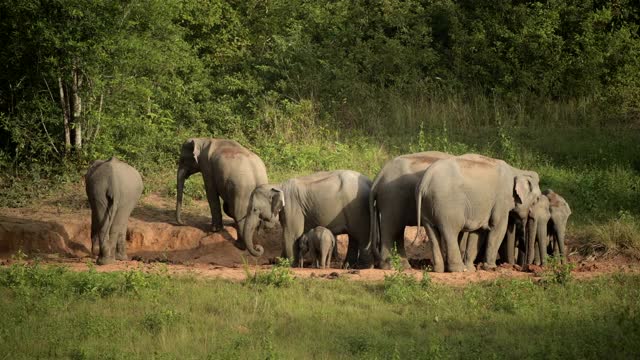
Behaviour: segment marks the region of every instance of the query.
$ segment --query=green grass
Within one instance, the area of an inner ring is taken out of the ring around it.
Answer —
[[[587,281],[573,281],[566,284],[537,284],[527,280],[508,280],[469,285],[463,288],[432,285],[417,289],[423,294],[399,303],[385,296],[385,284],[338,280],[297,279],[288,287],[180,277],[172,278],[159,270],[151,274],[138,270],[116,273],[76,272],[17,264],[0,270],[0,311],[3,315],[0,331],[0,354],[11,354],[11,359],[54,358],[89,359],[252,359],[277,358],[368,359],[407,358],[424,359],[457,358],[632,358],[640,352],[640,275],[614,275]]]

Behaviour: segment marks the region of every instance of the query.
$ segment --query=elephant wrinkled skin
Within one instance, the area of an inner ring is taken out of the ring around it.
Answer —
[[[565,254],[564,246],[567,221],[571,214],[571,210],[566,200],[556,193],[547,188],[543,193],[538,203],[530,209],[529,218],[527,225],[528,237],[527,264],[545,265],[545,255],[549,253],[552,254],[557,250],[560,256],[561,262],[564,262]]]
[[[426,169],[435,161],[451,157],[452,155],[435,151],[424,152],[399,156],[387,162],[374,180],[369,201],[370,221],[371,227],[370,234],[371,242],[376,260],[376,266],[385,269],[390,268],[390,251],[395,245],[400,256],[406,261],[406,255],[404,245],[404,231],[406,226],[416,226],[415,190]],[[409,267],[407,262],[404,267]]]
[[[310,253],[312,262],[312,267],[321,268],[328,268],[331,264],[332,253],[336,246],[336,241],[335,237],[329,229],[319,226],[310,230],[301,237],[299,241],[300,254],[299,255],[299,266],[304,268],[303,264],[304,256],[308,251]]]
[[[99,251],[97,264],[102,265],[112,263],[116,260],[126,260],[126,234],[129,216],[136,205],[142,193],[143,187],[142,178],[136,169],[112,156],[109,160],[98,160],[94,162],[85,175],[85,182],[86,192],[91,208],[91,229],[92,255]]]
[[[478,236],[469,236],[465,253],[467,261],[463,262],[458,242],[459,236],[462,232],[471,232],[476,235],[483,231],[487,231],[487,243],[485,255],[485,268],[495,268],[498,248],[507,230],[509,214],[512,210],[519,214],[528,214],[529,207],[535,203],[541,194],[539,187],[539,177],[533,172],[519,170],[512,167],[504,161],[473,154],[468,154],[437,161],[427,168],[420,183],[416,188],[415,196],[418,227],[423,222],[433,247],[434,261],[434,270],[440,272],[446,270],[443,255],[446,259],[447,270],[453,272],[473,270],[473,261],[477,254]]]
[[[223,201],[225,213],[233,218],[237,227],[239,240],[243,238],[244,217],[247,212],[251,192],[258,186],[268,182],[266,168],[263,162],[258,156],[235,141],[223,139],[203,138],[193,138],[187,140],[182,146],[177,175],[177,186],[176,219],[179,224],[183,224],[181,213],[182,200],[185,180],[195,173],[202,172],[207,197],[212,217],[212,229],[215,233],[223,229],[220,197]],[[238,241],[240,247],[244,247],[242,242]]]
[[[306,176],[290,179],[278,185],[261,185],[254,190],[251,196],[244,226],[244,237],[247,250],[254,256],[261,256],[264,250],[261,245],[253,245],[253,234],[260,221],[272,221],[278,217],[283,230],[283,256],[297,263],[294,258],[298,253],[294,250],[295,246],[299,246],[297,241],[303,233],[317,226],[324,226],[334,234],[348,234],[349,238],[348,251],[344,266],[370,267],[372,263],[371,247],[369,245],[369,221],[368,202],[371,185],[371,180],[359,173],[347,170],[337,170],[329,172],[319,172]]]

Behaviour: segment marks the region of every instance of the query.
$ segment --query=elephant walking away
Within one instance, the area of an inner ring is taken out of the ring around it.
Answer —
[[[369,211],[368,204],[371,186],[371,180],[360,173],[348,170],[338,170],[327,172],[319,172],[306,176],[290,179],[278,185],[265,184],[257,187],[251,195],[244,225],[244,239],[247,250],[254,256],[261,256],[264,251],[262,246],[253,244],[253,234],[260,221],[273,221],[278,217],[283,230],[283,256],[293,261],[294,265],[298,263],[294,258],[299,253],[293,250],[298,246],[298,239],[307,231],[317,226],[324,226],[334,234],[349,234],[348,252],[343,267],[371,267],[373,262],[369,240]]]
[[[504,161],[473,154],[469,154],[436,161],[427,169],[415,191],[418,227],[423,221],[433,247],[434,261],[434,270],[440,272],[445,271],[444,253],[447,270],[453,272],[472,270],[477,251],[477,241],[480,236],[469,236],[465,257],[472,263],[463,263],[458,242],[461,232],[472,232],[479,235],[481,230],[487,231],[487,243],[485,255],[485,267],[494,269],[499,246],[503,239],[507,228],[509,212],[528,213],[529,207],[535,203],[541,194],[538,182],[538,176],[532,172],[523,172],[512,167]]]
[[[566,200],[556,193],[547,188],[536,205],[531,208],[527,227],[528,237],[527,264],[545,265],[545,255],[558,251],[560,256],[561,262],[565,262],[565,239],[566,227],[568,219],[571,214],[571,210]]]
[[[397,251],[405,263],[405,267],[409,267],[404,246],[404,236],[405,226],[416,226],[415,190],[426,169],[435,161],[448,158],[453,155],[435,151],[428,151],[419,153],[403,155],[395,158],[386,163],[374,181],[371,190],[371,195],[369,201],[370,221],[371,227],[370,236],[377,267],[387,269],[391,268],[390,259],[391,249],[396,245]]]
[[[176,219],[179,224],[183,224],[181,213],[184,186],[185,180],[195,173],[202,172],[207,197],[212,217],[212,229],[215,233],[223,229],[220,197],[224,204],[224,212],[233,219],[238,230],[238,240],[243,238],[244,217],[247,212],[251,192],[258,186],[268,183],[266,168],[263,162],[257,155],[233,140],[206,138],[190,138],[182,146],[177,175],[177,188]],[[243,248],[243,243],[238,241],[238,245]]]
[[[331,262],[332,254],[336,246],[336,239],[329,229],[319,226],[310,230],[301,237],[299,241],[300,254],[299,255],[299,266],[303,268],[304,255],[308,252],[310,253],[312,262],[312,267],[319,268],[326,268],[331,266]]]
[[[94,256],[98,253],[97,265],[111,264],[116,260],[126,260],[126,234],[129,216],[136,205],[143,191],[143,184],[141,176],[136,169],[112,156],[109,160],[98,160],[93,163],[85,175],[85,183],[87,196],[91,207],[91,230],[92,252]]]

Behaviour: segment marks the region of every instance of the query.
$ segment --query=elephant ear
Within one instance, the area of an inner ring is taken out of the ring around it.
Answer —
[[[280,213],[280,211],[284,208],[285,204],[284,195],[283,191],[275,187],[271,189],[271,204],[272,218],[275,218],[276,215]]]
[[[183,145],[183,156],[188,157],[193,156],[194,159],[197,164],[198,162],[198,158],[200,154],[200,146],[197,146],[197,139],[193,138],[189,138]]]
[[[527,177],[523,176],[517,176],[515,179],[515,185],[514,190],[516,197],[516,201],[521,204],[525,202],[524,201],[531,192],[532,190],[532,185],[530,181]]]

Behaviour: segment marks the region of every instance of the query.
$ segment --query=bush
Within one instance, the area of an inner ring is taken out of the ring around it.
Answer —
[[[384,276],[384,296],[386,300],[392,303],[409,303],[425,295],[424,290],[430,289],[431,284],[431,280],[425,269],[422,278],[419,282],[413,275],[404,273],[401,259],[394,245],[391,255],[391,265],[394,270],[392,274]]]
[[[251,274],[245,261],[244,269],[246,276],[246,283],[253,285],[258,285],[278,287],[289,287],[294,283],[294,279],[293,273],[290,268],[292,263],[289,259],[277,257],[276,263],[269,271],[263,272],[256,271],[252,274]]]

